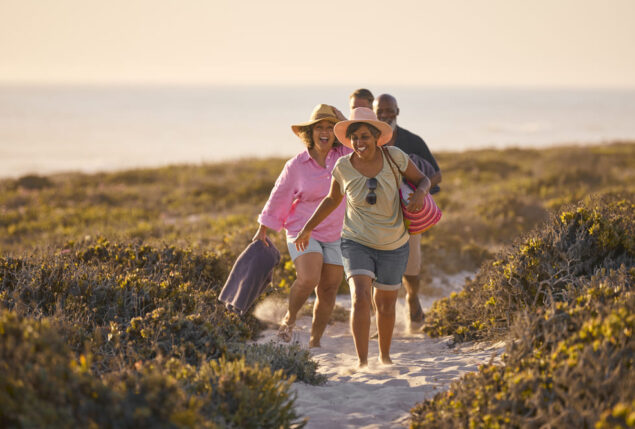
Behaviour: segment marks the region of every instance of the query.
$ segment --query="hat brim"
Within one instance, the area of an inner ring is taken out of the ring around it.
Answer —
[[[380,130],[381,134],[377,141],[377,145],[381,146],[389,142],[392,137],[393,131],[392,127],[387,123],[377,120],[366,120],[361,119],[357,120],[351,120],[341,121],[336,124],[334,128],[334,132],[338,140],[344,145],[352,149],[352,144],[349,138],[346,137],[346,132],[350,124],[360,122],[370,124]]]
[[[298,124],[292,125],[291,126],[292,131],[298,136],[300,136],[300,130],[305,127],[310,126],[317,123],[322,121],[325,120],[329,121],[335,124],[338,123],[339,119],[335,117],[323,117],[325,118],[321,118],[306,122]]]

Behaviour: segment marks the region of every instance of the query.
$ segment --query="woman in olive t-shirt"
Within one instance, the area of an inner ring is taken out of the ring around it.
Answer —
[[[353,110],[350,121],[342,121],[335,125],[334,132],[341,142],[355,151],[349,155],[340,158],[334,168],[330,191],[296,237],[295,244],[300,251],[307,246],[312,230],[333,211],[346,196],[346,212],[342,234],[342,251],[346,276],[350,286],[352,301],[351,327],[360,367],[367,367],[370,324],[371,295],[375,302],[379,348],[379,362],[391,365],[390,348],[395,321],[395,306],[401,279],[407,263],[409,234],[404,226],[397,185],[401,180],[400,170],[410,182],[417,184],[417,188],[410,198],[408,209],[412,211],[420,211],[430,187],[430,180],[418,170],[403,151],[393,147],[381,148],[392,136],[392,128],[387,124],[378,120],[372,110],[360,107]],[[389,157],[396,165],[392,167]],[[374,286],[375,294],[370,293]]]

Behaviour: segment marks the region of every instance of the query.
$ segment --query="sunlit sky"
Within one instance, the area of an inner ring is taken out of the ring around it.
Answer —
[[[635,0],[409,0],[375,1],[324,0],[315,2],[296,0],[0,0],[0,82],[126,83],[143,84],[169,83],[184,84],[314,84],[363,86],[388,85],[444,85],[622,87],[635,88]]]

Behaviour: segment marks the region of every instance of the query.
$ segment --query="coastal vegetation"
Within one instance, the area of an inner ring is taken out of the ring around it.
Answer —
[[[250,313],[241,319],[216,300],[234,260],[256,231],[256,219],[285,160],[246,160],[207,165],[186,165],[86,175],[74,173],[0,180],[0,427],[301,427],[304,419],[295,413],[290,386],[294,381],[316,384],[325,382],[307,351],[297,347],[251,344],[263,327]],[[465,273],[469,277],[463,290],[448,297],[444,290],[427,288],[424,293],[440,297],[426,317],[425,332],[432,336],[451,335],[455,341],[509,339],[505,357],[454,383],[450,390],[412,408],[413,427],[594,426],[615,427],[635,425],[633,387],[634,242],[635,142],[599,145],[441,153],[436,156],[443,170],[442,192],[434,196],[444,214],[441,222],[422,236],[424,285],[433,277]],[[285,251],[268,293],[283,294],[293,280],[294,269]],[[284,234],[272,234],[275,245],[284,250]]]
[[[484,263],[474,280],[468,282],[462,291],[436,302],[428,315],[425,331],[433,335],[453,335],[456,341],[479,339],[507,338],[507,349],[500,363],[491,363],[453,383],[449,390],[412,408],[412,428],[474,427],[566,427],[625,428],[635,426],[635,342],[632,337],[635,326],[635,295],[633,288],[635,277],[635,200],[632,193],[597,197],[560,209],[537,229],[518,240],[495,258]]]

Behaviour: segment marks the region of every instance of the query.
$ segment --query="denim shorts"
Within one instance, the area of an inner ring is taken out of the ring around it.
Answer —
[[[391,250],[379,250],[368,247],[354,241],[342,238],[341,242],[342,254],[344,262],[344,268],[347,280],[354,275],[365,275],[371,277],[374,281],[373,286],[378,289],[390,291],[398,290],[401,286],[402,278],[404,272],[407,264],[409,252],[409,244],[407,243],[397,249]]]
[[[319,241],[311,237],[307,248],[303,251],[299,251],[296,249],[294,241],[296,237],[287,237],[287,246],[292,260],[294,261],[299,256],[308,253],[320,253],[323,257],[323,263],[342,266],[343,265],[342,254],[340,243],[340,239],[331,242]]]

